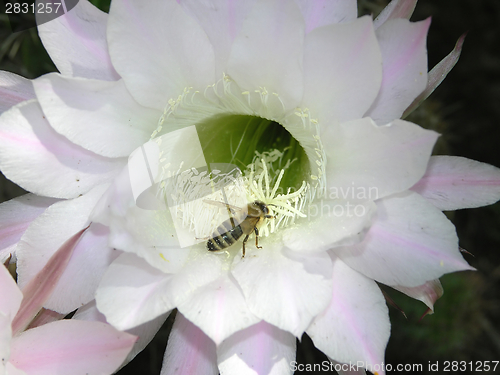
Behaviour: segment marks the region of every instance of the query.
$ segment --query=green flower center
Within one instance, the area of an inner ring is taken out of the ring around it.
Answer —
[[[207,119],[196,125],[196,127],[206,161],[208,165],[212,163],[227,163],[235,165],[242,171],[246,170],[248,166],[255,162],[256,156],[278,150],[281,155],[272,163],[273,167],[270,173],[276,173],[285,168],[285,172],[279,186],[284,192],[289,188],[295,191],[300,188],[303,182],[310,180],[310,171],[309,160],[304,150],[297,140],[281,125],[274,121],[254,116],[229,114],[216,116]],[[273,180],[277,177],[270,175]]]

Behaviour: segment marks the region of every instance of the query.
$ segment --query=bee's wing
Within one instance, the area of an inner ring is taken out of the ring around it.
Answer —
[[[227,208],[231,210],[233,214],[236,214],[238,212],[242,211],[244,208],[228,204],[224,202],[221,202],[208,199],[204,199],[203,202],[209,204],[216,206],[222,207],[223,208]]]

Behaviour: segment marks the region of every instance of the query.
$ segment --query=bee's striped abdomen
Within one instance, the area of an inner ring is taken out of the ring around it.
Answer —
[[[230,219],[223,222],[217,229],[214,233],[211,239],[207,240],[207,249],[210,251],[216,251],[223,250],[229,247],[235,243],[243,234],[243,232],[240,225],[234,226],[233,225]]]

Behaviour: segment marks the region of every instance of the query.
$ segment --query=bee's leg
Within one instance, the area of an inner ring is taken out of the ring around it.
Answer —
[[[258,245],[259,233],[258,227],[257,229],[256,227],[254,228],[255,234],[256,244],[256,248],[261,249],[262,247]]]
[[[243,252],[242,257],[243,259],[245,256],[245,245],[249,237],[249,235],[246,235],[245,239],[243,241],[242,254]]]

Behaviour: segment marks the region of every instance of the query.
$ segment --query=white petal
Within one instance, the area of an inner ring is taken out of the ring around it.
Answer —
[[[491,165],[460,157],[448,156],[435,156],[431,157],[425,174],[420,181],[410,189],[420,194],[438,208],[445,211],[466,208],[473,208],[492,204],[500,199],[500,169]]]
[[[279,244],[261,241],[263,249],[258,250],[248,249],[246,257],[240,260],[236,259],[232,272],[241,287],[250,311],[260,318],[277,327],[292,333],[295,337],[300,337],[315,316],[325,308],[330,301],[332,285],[331,278],[331,260],[325,252],[303,254],[285,249]]]
[[[188,319],[201,329],[218,345],[225,339],[234,333],[260,321],[260,319],[250,312],[243,295],[234,278],[229,274],[223,274],[222,276],[210,283],[199,288],[186,300],[178,306],[179,311]]]
[[[181,313],[177,313],[169,338],[163,361],[162,369],[160,375],[172,375],[176,374],[189,375],[218,375],[216,348],[214,342],[197,327],[184,317]]]
[[[395,289],[411,297],[421,301],[432,311],[434,311],[434,303],[443,295],[444,291],[439,279],[431,280],[420,286],[409,288],[408,287],[392,286]]]
[[[31,223],[18,244],[17,253],[18,261],[17,266],[19,286],[23,287],[43,268],[49,259],[61,246],[66,240],[89,224],[89,214],[107,186],[101,186],[78,198],[55,203]],[[74,249],[72,257],[56,286],[53,293],[43,307],[62,313],[68,313],[92,300],[95,291],[104,271],[117,255],[114,251],[107,246],[107,228],[99,224],[92,224]]]
[[[17,104],[27,100],[34,99],[35,97],[33,86],[30,80],[12,73],[5,71],[0,71],[0,114]]]
[[[96,301],[98,310],[105,315],[108,322],[118,329],[125,330],[138,326],[168,312],[175,307],[175,302],[167,285],[172,277],[153,267],[140,258],[133,254],[123,253],[109,267],[102,279],[96,293]]]
[[[344,363],[355,363],[359,361],[366,365],[379,365],[383,363],[385,348],[390,335],[390,325],[387,306],[383,295],[375,282],[353,270],[338,258],[334,258],[333,265],[333,292],[331,302],[325,311],[318,315],[306,331],[313,341],[315,346],[328,356],[336,361]]]
[[[125,216],[129,208],[135,205],[134,198],[132,192],[128,167],[126,165],[113,180],[107,191],[103,195],[96,205],[91,215],[91,220],[105,225],[110,226],[111,215],[115,215],[121,217]]]
[[[214,49],[216,70],[215,77],[220,78],[226,70],[227,63],[231,49],[234,40],[241,30],[242,25],[248,14],[255,4],[255,0],[248,0],[235,2],[231,0],[220,1],[220,0],[184,0],[179,3],[185,10],[197,20],[207,35]]]
[[[40,37],[51,58],[61,73],[65,75],[112,81],[120,78],[112,65],[110,60],[106,38],[106,28],[108,15],[103,12],[86,0],[80,0],[75,7],[65,14],[43,24],[38,27]]]
[[[372,224],[372,219],[376,211],[376,205],[372,202],[363,202],[359,201],[353,203],[340,200],[319,199],[309,205],[306,212],[307,218],[299,219],[295,225],[286,229],[283,235],[284,244],[290,249],[298,251],[311,252],[315,252],[327,250],[335,246],[344,246],[354,244],[362,240],[366,232]]]
[[[352,22],[357,18],[357,2],[354,0],[335,0],[321,1],[299,0],[295,0],[300,8],[306,23],[306,33],[308,33],[316,28],[332,24]]]
[[[362,194],[372,200],[379,199],[391,194],[403,191],[409,188],[424,175],[430,155],[438,134],[408,122],[397,120],[385,126],[377,126],[369,117],[329,128],[322,137],[324,144],[328,145],[326,151],[328,162],[326,169],[327,175],[327,194],[334,192],[340,195],[345,193],[349,196]]]
[[[339,370],[337,370],[338,375],[366,375],[366,371],[355,364],[348,363],[344,363],[342,364],[337,362],[330,359],[334,366],[338,366]],[[341,370],[344,369],[346,370]]]
[[[10,312],[7,316],[1,309],[0,312],[0,355],[2,359],[2,364],[0,368],[0,375],[10,374],[10,372],[6,373],[4,369],[5,364],[8,362],[10,355],[10,350],[12,335],[12,318]],[[22,299],[22,295],[21,295],[18,302]],[[3,273],[8,272],[6,269]],[[16,308],[16,311],[19,306],[19,304]],[[1,308],[6,307],[5,305]],[[4,292],[4,290],[1,291]]]
[[[109,16],[108,31],[109,48],[113,64],[124,80],[133,97],[144,106],[163,110],[170,98],[176,99],[188,86],[200,90],[215,82],[213,49],[206,35],[199,25],[174,1],[152,0],[148,1],[133,0],[126,2],[121,1],[112,3]]]
[[[382,11],[377,17],[374,21],[374,25],[376,29],[382,25],[387,21],[393,19],[400,18],[404,18],[409,19],[413,13],[417,0],[392,0]]]
[[[183,266],[189,254],[189,249],[185,248],[181,248],[168,211],[153,211],[143,210],[136,207],[131,207],[124,218],[116,217],[112,219],[109,225],[111,232],[109,238],[110,246],[126,252],[134,253],[143,258],[151,265],[161,270],[166,273],[175,273]]]
[[[459,251],[458,240],[453,224],[437,209],[417,194],[412,192],[405,192],[377,202],[378,207],[377,218],[362,242],[353,246],[336,248],[332,249],[341,259],[351,267],[361,273],[384,284],[411,287],[422,285],[427,281],[439,278],[445,273],[473,269],[465,261]]]
[[[2,297],[0,300],[0,314],[6,317],[9,322],[9,325],[17,313],[23,296],[20,290],[15,281],[9,272],[7,268],[2,265],[0,267],[0,294]],[[2,335],[0,335],[0,347],[2,346],[3,332],[2,330]]]
[[[426,87],[427,83],[427,55],[426,42],[427,32],[430,25],[430,18],[424,21],[413,23],[403,19],[390,20],[380,27],[376,32],[382,54],[383,66],[383,74],[380,92],[372,105],[365,115],[372,118],[379,124],[385,124],[395,119],[400,118],[405,110]]]
[[[70,142],[64,137],[56,133],[50,126],[37,101],[29,101],[18,105],[1,115],[0,120],[0,168],[6,177],[10,179],[25,189],[39,195],[49,196],[59,198],[71,198],[76,197],[87,192],[95,186],[109,181],[119,172],[127,161],[121,158],[113,159],[102,157],[86,150]]]
[[[112,157],[129,156],[132,151],[150,139],[152,133],[156,128],[161,112],[140,106],[129,94],[122,80],[110,82],[85,79],[64,77],[58,74],[48,74],[34,81],[35,88],[39,102],[52,127],[58,132],[79,146],[103,156]]]
[[[412,112],[426,99],[427,99],[446,77],[458,61],[466,34],[463,34],[457,41],[454,49],[428,72],[427,77],[428,81],[425,90],[419,95],[415,99],[405,110],[402,116],[403,119]]]
[[[26,372],[23,371],[18,369],[11,364],[13,363],[8,362],[6,365],[7,374],[10,375],[27,375]]]
[[[262,374],[271,375],[279,375],[292,374],[292,368],[291,363],[295,359],[296,341],[295,337],[291,334],[265,322],[261,322],[244,330],[238,332],[226,340],[218,347],[217,354],[219,365],[220,375],[258,375]]]
[[[208,253],[205,248],[193,249],[180,249],[180,251],[190,251],[190,257],[182,269],[174,274],[167,274],[152,266],[142,259],[133,254],[124,253],[112,263],[102,279],[96,294],[97,307],[106,317],[111,324],[120,329],[128,329],[148,321],[172,309],[180,304],[200,287],[209,283],[221,276],[222,261],[220,257]]]
[[[382,78],[381,57],[380,51],[370,17],[363,17],[351,23],[331,25],[316,29],[306,36],[304,50],[304,66],[305,86],[302,106],[310,109],[312,116],[325,126],[331,122],[342,122],[362,117],[377,96]]]
[[[291,0],[258,0],[250,13],[247,17],[238,36],[234,41],[227,68],[229,74],[243,90],[251,90],[252,92],[260,87],[266,88],[269,93],[277,93],[281,98],[286,109],[294,108],[299,102],[303,92],[302,71],[304,24],[303,18],[297,5]]]
[[[23,234],[32,221],[42,213],[47,208],[58,200],[53,198],[41,197],[31,194],[15,198],[7,202],[0,204],[0,263],[4,263],[10,254],[14,252],[17,244]]]
[[[110,230],[109,239],[109,246],[127,252],[134,253],[143,258],[152,266],[157,268],[166,273],[175,273],[183,266],[189,254],[189,250],[181,248],[173,223],[170,212],[165,210],[152,211],[139,208],[135,204],[131,189],[131,184],[128,168],[124,168],[97,204],[91,216],[92,220],[108,226]]]

